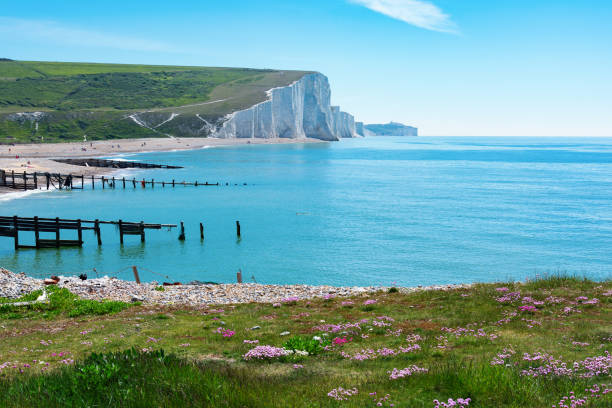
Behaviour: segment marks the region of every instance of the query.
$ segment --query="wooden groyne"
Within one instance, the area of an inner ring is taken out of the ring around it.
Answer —
[[[110,221],[92,220],[51,218],[7,216],[0,216],[0,237],[13,237],[15,249],[30,248],[49,248],[72,247],[81,247],[83,244],[83,231],[92,230],[96,236],[98,245],[102,245],[101,232],[100,226],[103,224],[117,225],[119,227],[120,241],[123,245],[124,239],[124,235],[139,235],[143,243],[145,240],[145,229],[160,229],[164,227],[173,228],[177,226],[174,224],[152,224],[141,222]],[[19,241],[19,231],[27,231],[34,232],[35,238],[35,245],[22,245]],[[61,239],[61,231],[77,231],[77,239]],[[53,238],[41,238],[40,233],[54,233]]]
[[[151,168],[172,169],[179,169],[184,167],[159,164],[155,164],[140,162],[125,161],[91,158],[67,158],[65,159],[51,159],[57,162],[62,163],[80,166],[93,167],[113,168],[117,169],[134,168],[153,169]]]
[[[157,181],[153,179],[147,180],[145,179],[109,177],[101,176],[92,176],[52,173],[41,173],[37,172],[31,173],[0,170],[0,187],[4,187],[12,189],[21,190],[49,189],[53,188],[64,189],[84,189],[85,184],[90,184],[92,189],[99,188],[115,188],[120,187],[124,189],[129,187],[133,188],[142,187],[142,188],[159,186],[163,187],[191,186],[195,187],[206,186],[235,186],[242,185],[246,187],[247,183],[242,183],[216,182],[212,183],[207,181],[201,182],[197,180],[193,182],[172,180],[168,181]]]
[[[35,190],[45,188],[48,190],[51,188],[64,189],[83,189],[85,177],[82,175],[68,175],[56,173],[41,173],[37,172],[31,173],[0,170],[0,187],[4,187],[19,190]]]

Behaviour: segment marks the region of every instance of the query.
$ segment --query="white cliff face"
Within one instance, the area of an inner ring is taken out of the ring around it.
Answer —
[[[331,106],[332,117],[332,121],[335,134],[340,138],[349,138],[358,137],[357,132],[356,134],[354,117],[346,112],[341,111],[339,106]]]
[[[290,138],[297,139],[309,137],[324,140],[338,140],[340,136],[335,130],[330,103],[331,92],[327,78],[320,73],[306,75],[289,86],[272,89],[268,91],[268,100],[241,111],[232,113],[218,130],[210,136],[222,138]]]
[[[335,141],[341,138],[356,137],[354,117],[336,107],[330,106],[331,91],[327,77],[319,73],[313,73],[304,76],[290,85],[267,90],[268,99],[249,108],[221,117],[207,119],[192,113],[173,113],[167,110],[161,111],[149,111],[133,113],[125,118],[154,132],[170,136],[187,137],[248,138],[290,138],[295,139],[312,138],[329,141]]]
[[[364,123],[362,122],[355,122],[355,131],[358,136],[362,136],[363,137],[365,136],[364,129]]]

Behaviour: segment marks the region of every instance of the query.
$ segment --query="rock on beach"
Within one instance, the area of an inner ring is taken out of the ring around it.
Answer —
[[[249,303],[269,303],[280,302],[284,299],[296,297],[300,300],[325,297],[330,295],[342,297],[371,294],[389,289],[381,286],[360,287],[345,287],[301,285],[270,285],[250,283],[188,285],[165,286],[163,291],[155,290],[160,286],[155,283],[147,283],[139,284],[110,277],[82,280],[75,276],[59,276],[58,287],[66,288],[82,298],[96,300],[141,301],[145,304],[178,305],[199,305]],[[22,273],[17,274],[0,268],[0,297],[16,298],[45,287],[44,280],[30,277]],[[466,287],[471,285],[438,285],[420,288],[399,288],[400,292],[406,293],[421,290],[445,290]]]

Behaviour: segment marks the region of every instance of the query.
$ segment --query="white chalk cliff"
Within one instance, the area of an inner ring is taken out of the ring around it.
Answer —
[[[248,138],[290,138],[294,139],[311,138],[329,141],[335,141],[341,138],[356,137],[354,117],[336,107],[330,106],[331,91],[327,77],[319,73],[305,75],[288,86],[273,88],[267,91],[267,100],[243,110],[237,111],[222,117],[206,119],[195,113],[174,113],[167,110],[138,112],[128,115],[126,119],[155,132],[170,136],[187,137]]]
[[[324,140],[338,140],[342,137],[351,137],[355,136],[354,125],[354,117],[344,112],[340,112],[338,108],[330,106],[330,97],[331,93],[327,77],[318,73],[313,73],[304,76],[289,86],[274,88],[268,91],[268,100],[241,111],[232,113],[218,130],[210,136],[222,138],[314,138]]]

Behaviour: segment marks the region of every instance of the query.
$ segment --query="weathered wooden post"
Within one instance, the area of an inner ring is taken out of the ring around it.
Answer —
[[[172,183],[172,187],[175,187],[175,181],[173,178]]]
[[[240,223],[237,219],[236,224],[236,229],[237,237],[240,238],[241,236],[241,230]]]
[[[81,188],[83,191],[84,187],[84,175],[81,175]]]
[[[127,188],[126,187],[126,181],[124,176],[122,179],[123,189]]]
[[[23,174],[24,190],[27,190],[27,174],[25,170]]]
[[[123,244],[123,230],[122,221],[121,218],[118,222],[120,235],[120,244]]]
[[[39,248],[39,223],[38,216],[35,216],[34,219],[34,224],[35,240],[35,244],[36,248]]]
[[[154,183],[155,185],[154,180],[155,179],[152,179],[151,182],[151,187],[154,188]]]
[[[60,228],[59,217],[56,217],[55,221],[56,231],[56,238],[55,240],[56,248],[59,248],[60,246]]]
[[[237,273],[237,283],[241,284],[242,282],[242,272],[240,268]]]
[[[46,180],[46,189],[49,190],[50,186],[50,174],[48,173],[45,174]]]
[[[112,187],[114,190],[115,186],[115,178],[113,175],[112,180]]]
[[[196,179],[195,184],[196,188],[198,186],[198,182]]]
[[[37,172],[34,172],[34,185],[35,189],[38,189],[37,176]]]
[[[91,177],[92,190],[96,189],[95,188],[95,179],[93,175]]]
[[[137,266],[132,266],[132,268],[135,280],[137,284],[140,284],[139,274],[138,273]]]
[[[18,218],[16,215],[13,217],[14,235],[14,242],[15,250],[19,249],[19,243],[18,224]]]
[[[184,241],[185,239],[185,233],[184,224],[181,220],[180,225],[180,229],[181,227],[179,238],[178,236],[179,241]]]
[[[200,228],[200,234],[202,241],[204,238],[204,228],[202,223],[199,224]]]
[[[83,243],[82,230],[82,226],[81,219],[77,219],[77,226],[78,236],[79,246],[82,247]]]
[[[132,181],[133,187],[134,188],[136,188],[136,181],[134,177]]]
[[[140,228],[141,242],[145,243],[145,232],[144,223],[142,220],[140,223]]]
[[[12,188],[14,189],[16,188],[15,181],[15,172],[13,169],[11,173],[12,179]]]
[[[97,241],[99,247],[100,246],[102,245],[101,237],[101,233],[100,224],[98,219],[97,218],[94,222],[94,231],[97,237]]]
[[[105,179],[103,175],[101,178],[102,183],[102,187],[104,190],[105,186]]]

